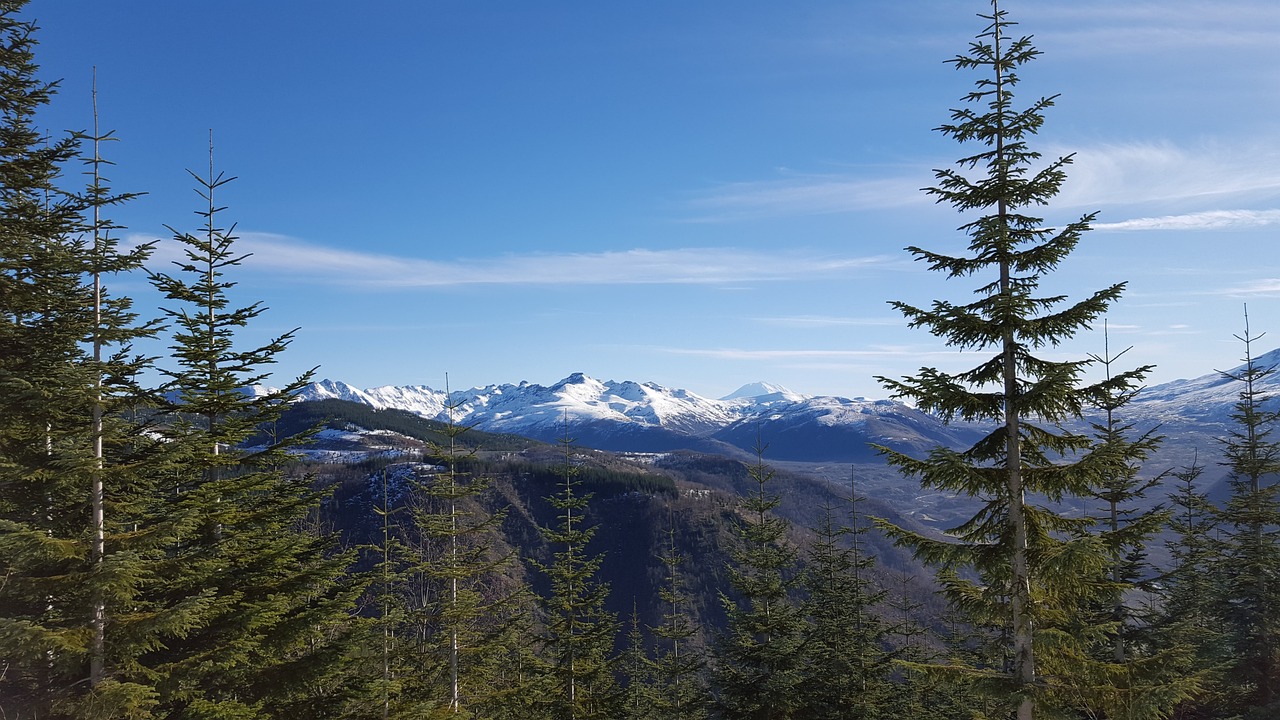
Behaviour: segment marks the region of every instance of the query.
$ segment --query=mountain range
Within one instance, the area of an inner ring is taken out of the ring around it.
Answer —
[[[425,417],[474,427],[487,432],[515,434],[549,442],[568,437],[579,445],[620,452],[662,452],[679,449],[737,455],[765,446],[770,460],[851,463],[875,462],[878,456],[870,444],[882,444],[916,455],[938,445],[968,447],[985,429],[966,423],[948,423],[895,400],[802,395],[768,383],[752,383],[718,400],[648,382],[598,380],[577,372],[549,386],[530,383],[492,385],[449,393],[421,385],[359,389],[340,381],[324,380],[304,387],[299,400],[338,399],[363,403],[376,409],[399,408]],[[1220,453],[1219,440],[1229,432],[1232,411],[1242,386],[1216,370],[1199,378],[1179,380],[1143,389],[1120,413],[1119,420],[1141,431],[1157,428],[1166,438],[1163,459],[1183,464],[1195,458],[1202,464],[1213,464]],[[1254,359],[1257,366],[1270,367],[1280,364],[1280,348]],[[1280,390],[1280,377],[1273,375],[1262,382],[1264,396]],[[1243,366],[1227,371],[1238,375]]]
[[[923,451],[939,443],[958,446],[977,437],[976,429],[945,425],[933,417],[897,401],[800,395],[769,383],[752,383],[721,399],[710,399],[684,389],[671,389],[653,383],[600,381],[578,372],[550,386],[528,383],[494,385],[446,394],[426,386],[386,386],[361,390],[338,381],[326,380],[309,385],[298,395],[300,400],[338,399],[363,403],[375,408],[406,410],[428,418],[476,427],[486,432],[515,434],[550,442],[569,436],[578,445],[619,452],[663,452],[680,449],[736,455],[766,444],[768,457],[777,460],[868,462],[876,456],[867,443],[876,442]]]

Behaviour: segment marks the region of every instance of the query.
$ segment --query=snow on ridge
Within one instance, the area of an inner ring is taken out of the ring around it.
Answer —
[[[375,400],[374,406],[379,409],[395,408],[405,410],[433,419],[446,411],[447,399],[443,392],[434,390],[424,385],[414,386],[383,386],[364,390],[365,394]]]
[[[512,432],[535,427],[550,428],[563,422],[567,414],[571,422],[602,421],[678,429],[693,432],[714,430],[739,418],[743,411],[733,404],[706,398],[682,389],[672,390],[652,382],[614,381],[602,382],[578,371],[549,387],[524,381],[517,385],[494,385],[453,392],[450,396],[426,386],[383,386],[361,390],[339,381],[323,380],[306,387],[298,397],[303,400],[340,399],[363,403],[377,409],[393,408],[406,410],[431,419],[446,420],[450,401],[454,406],[454,421],[478,425],[481,429]]]
[[[314,400],[337,399],[358,402],[373,405],[373,398],[362,391],[344,382],[326,379],[306,385],[295,397],[299,400]]]
[[[1181,379],[1145,388],[1138,393],[1128,409],[1152,422],[1162,422],[1181,418],[1227,422],[1244,384],[1227,376],[1222,371],[1216,371],[1191,379]],[[1264,402],[1280,394],[1280,372],[1262,380],[1256,387]],[[1255,367],[1265,369],[1280,364],[1280,348],[1254,358]],[[1240,364],[1224,372],[1239,377],[1245,368],[1245,364]]]
[[[728,395],[719,399],[723,401],[734,401],[765,402],[783,400],[793,402],[801,402],[809,397],[791,391],[787,388],[762,381],[758,381],[744,385]]]
[[[870,421],[920,425],[932,422],[927,414],[896,400],[803,395],[767,382],[750,383],[721,399],[711,399],[683,389],[669,388],[653,382],[598,380],[579,371],[547,386],[525,381],[443,393],[426,386],[384,386],[361,390],[339,381],[325,380],[308,385],[298,396],[302,401],[335,398],[363,403],[378,409],[400,408],[434,420],[448,420],[452,403],[452,421],[485,431],[514,433],[539,437],[560,436],[566,421],[572,426],[599,425],[603,432],[647,431],[654,429],[693,436],[709,436],[738,424],[774,420],[799,426],[805,423],[828,427],[862,425]],[[1126,410],[1132,420],[1141,424],[1160,424],[1174,432],[1180,428],[1227,422],[1242,385],[1216,371],[1190,380],[1178,380],[1142,390]],[[1280,373],[1265,380],[1260,389],[1272,408],[1280,399]],[[1254,358],[1257,365],[1266,368],[1280,363],[1280,348]],[[1228,372],[1240,374],[1239,365]]]

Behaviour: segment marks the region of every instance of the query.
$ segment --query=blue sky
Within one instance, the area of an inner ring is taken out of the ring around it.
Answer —
[[[270,306],[245,341],[301,327],[278,369],[289,376],[310,368],[361,387],[396,384],[464,387],[525,380],[548,384],[578,370],[602,379],[652,381],[714,397],[759,379],[811,394],[883,397],[874,375],[906,375],[924,364],[954,370],[976,363],[921,330],[909,330],[885,301],[967,300],[976,282],[945,279],[911,260],[904,245],[948,252],[963,248],[962,217],[918,191],[968,149],[934,132],[977,77],[944,65],[982,29],[979,0],[756,2],[664,0],[642,3],[493,1],[210,2],[60,0],[33,3],[44,77],[62,79],[62,89],[41,124],[58,130],[90,127],[90,79],[96,66],[101,123],[121,140],[106,147],[114,189],[148,193],[114,214],[131,240],[169,236],[164,225],[195,231],[199,202],[185,169],[205,171],[211,129],[217,169],[238,177],[218,197],[252,255],[238,274],[237,298]],[[1022,70],[1019,100],[1061,93],[1034,145],[1047,156],[1077,153],[1061,196],[1041,213],[1055,224],[1098,210],[1097,227],[1044,286],[1075,298],[1122,280],[1129,290],[1108,316],[1112,348],[1130,346],[1128,364],[1157,364],[1152,384],[1235,365],[1245,303],[1265,351],[1280,343],[1280,6],[1270,0],[1205,3],[1200,0],[1021,2],[1004,5],[1045,55]],[[1048,353],[1063,358],[1102,352],[1100,327]],[[159,304],[141,278],[119,278],[114,290],[136,296],[143,310]],[[154,264],[161,269],[174,247],[164,242]]]

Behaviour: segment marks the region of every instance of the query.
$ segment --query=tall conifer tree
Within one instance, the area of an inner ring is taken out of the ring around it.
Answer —
[[[1137,625],[1124,596],[1153,572],[1146,562],[1147,543],[1168,521],[1169,514],[1161,504],[1144,507],[1141,502],[1149,491],[1164,479],[1165,473],[1140,477],[1141,465],[1163,440],[1153,429],[1138,434],[1131,423],[1124,422],[1121,413],[1137,394],[1139,390],[1113,388],[1095,400],[1095,406],[1105,414],[1101,421],[1092,423],[1098,452],[1107,455],[1112,466],[1105,470],[1094,495],[1104,504],[1098,520],[1098,533],[1110,556],[1111,592],[1103,612],[1114,629],[1109,640],[1109,658],[1116,663],[1123,663],[1133,655],[1131,646],[1137,644]],[[1112,355],[1104,321],[1104,353],[1090,356],[1109,379],[1112,374],[1112,367],[1129,348]],[[1143,367],[1134,371],[1135,380],[1141,380],[1153,368]]]
[[[1179,706],[1177,717],[1188,719],[1212,717],[1212,708],[1225,706],[1221,674],[1231,653],[1229,640],[1216,605],[1222,596],[1217,551],[1218,528],[1215,508],[1205,493],[1196,486],[1204,470],[1196,456],[1189,465],[1173,473],[1176,484],[1169,497],[1172,508],[1167,527],[1169,538],[1165,543],[1170,559],[1169,568],[1159,577],[1160,599],[1159,609],[1152,621],[1152,638],[1157,649],[1185,648],[1188,654],[1186,674],[1197,679],[1201,686],[1193,696]]]
[[[781,500],[770,485],[775,472],[763,462],[764,445],[757,442],[755,463],[748,469],[750,488],[741,501],[741,510],[735,528],[740,540],[727,574],[736,598],[721,595],[728,622],[715,647],[713,678],[717,713],[724,718],[781,720],[799,717],[803,701],[800,692],[805,676],[803,655],[803,617],[792,595],[798,582],[796,550],[786,542],[790,524],[772,513]]]
[[[234,227],[220,228],[216,194],[233,179],[214,173],[211,146],[208,177],[193,174],[206,205],[198,212],[204,224],[197,234],[174,231],[174,239],[185,251],[177,276],[155,274],[154,283],[175,306],[164,310],[176,328],[172,347],[177,368],[168,371],[169,420],[167,431],[174,458],[165,511],[171,529],[164,586],[157,589],[164,602],[177,603],[204,597],[206,605],[178,638],[155,650],[148,660],[169,713],[198,717],[323,717],[339,705],[344,686],[338,673],[349,611],[359,587],[341,581],[348,558],[332,553],[332,538],[306,534],[300,525],[321,501],[309,477],[293,478],[279,471],[290,450],[306,437],[268,437],[263,445],[248,449],[244,444],[260,428],[270,428],[298,389],[309,380],[309,372],[279,390],[253,391],[269,375],[269,367],[292,340],[292,331],[261,346],[241,349],[236,335],[266,309],[259,303],[235,309],[227,293],[236,283],[225,276],[248,256],[236,253]]]
[[[492,682],[503,651],[500,641],[506,637],[512,610],[523,588],[509,589],[495,579],[512,565],[512,554],[499,547],[497,535],[506,511],[488,512],[483,505],[492,481],[469,471],[472,453],[462,446],[461,439],[469,428],[456,422],[457,404],[449,392],[446,377],[446,422],[443,442],[433,448],[434,460],[444,468],[424,480],[419,504],[412,510],[416,528],[424,537],[425,555],[415,568],[435,585],[422,611],[426,625],[434,630],[418,668],[428,670],[426,707],[440,710],[442,715],[474,716],[475,708],[486,706],[488,696],[498,691]]]
[[[1280,442],[1271,437],[1280,421],[1280,412],[1264,391],[1264,382],[1276,374],[1277,367],[1260,364],[1251,347],[1264,335],[1251,333],[1246,311],[1244,334],[1235,336],[1244,344],[1244,364],[1238,371],[1221,373],[1225,378],[1238,382],[1240,389],[1233,413],[1234,427],[1223,443],[1232,494],[1217,516],[1223,535],[1220,549],[1223,578],[1222,597],[1217,601],[1232,647],[1232,659],[1227,677],[1235,692],[1233,705],[1258,717],[1272,717],[1280,707],[1280,481]]]
[[[562,486],[549,500],[558,513],[558,525],[541,529],[542,536],[554,550],[549,563],[534,563],[550,580],[550,594],[541,601],[545,625],[540,662],[546,683],[545,694],[540,700],[543,716],[551,720],[605,720],[619,716],[621,696],[614,678],[613,641],[618,628],[616,618],[603,607],[610,588],[597,578],[603,556],[590,554],[587,547],[596,530],[587,524],[585,515],[592,493],[580,493],[573,453],[573,440],[568,436],[567,419],[565,433],[560,442],[563,454]]]
[[[100,134],[48,138],[35,126],[38,113],[51,100],[57,85],[37,78],[35,25],[18,17],[25,2],[0,2],[0,184],[0,577],[0,654],[6,667],[0,674],[0,713],[12,717],[143,716],[153,700],[151,690],[134,675],[136,655],[156,636],[138,608],[137,593],[146,557],[133,523],[140,521],[139,500],[150,495],[137,460],[149,445],[141,425],[118,414],[139,395],[133,379],[147,361],[131,355],[130,342],[153,332],[153,326],[138,323],[127,298],[110,296],[104,284],[113,275],[139,268],[149,250],[120,251],[101,212],[131,196],[111,194],[101,176]],[[83,137],[94,141],[88,192],[74,194],[61,186],[63,167],[76,158]]]
[[[1071,605],[1096,595],[1093,586],[1104,579],[1106,559],[1098,540],[1080,534],[1085,524],[1058,514],[1030,498],[1060,499],[1090,494],[1099,469],[1086,453],[1090,439],[1060,429],[1060,423],[1079,418],[1090,400],[1109,389],[1127,388],[1137,381],[1134,372],[1120,373],[1098,386],[1084,387],[1081,376],[1089,360],[1059,361],[1035,355],[1038,349],[1056,346],[1092,324],[1120,295],[1124,284],[1112,285],[1070,305],[1064,296],[1037,294],[1041,280],[1073,251],[1094,215],[1055,228],[1025,211],[1048,203],[1060,190],[1071,155],[1037,166],[1041,156],[1026,141],[1039,130],[1054,97],[1040,98],[1022,110],[1015,107],[1013,93],[1021,67],[1039,55],[1028,37],[1010,37],[1011,23],[994,0],[986,28],[966,53],[950,61],[957,69],[982,71],[975,90],[964,98],[973,106],[952,111],[952,120],[938,129],[959,142],[979,144],[978,151],[957,161],[958,169],[936,170],[937,185],[925,191],[970,216],[959,229],[969,238],[968,255],[951,256],[909,246],[910,253],[951,279],[983,275],[972,302],[935,301],[928,309],[893,301],[912,327],[923,327],[961,350],[991,353],[978,367],[954,373],[926,367],[913,377],[880,380],[893,394],[943,418],[992,423],[997,428],[964,452],[939,447],[922,460],[884,447],[888,461],[926,486],[984,499],[983,507],[972,519],[951,530],[954,543],[887,526],[898,542],[911,546],[919,559],[948,568],[969,568],[978,575],[975,583],[953,576],[951,600],[958,604],[979,600],[1004,609],[990,614],[1008,618],[1010,662],[993,676],[1004,681],[999,692],[1022,720],[1033,718],[1047,678],[1037,670],[1053,625],[1072,613]],[[1060,633],[1054,641],[1071,641]]]
[[[698,631],[688,616],[688,599],[680,570],[684,558],[677,549],[674,515],[670,513],[667,532],[667,547],[661,559],[667,573],[659,593],[659,599],[664,608],[661,623],[651,629],[658,648],[653,662],[652,715],[659,720],[701,720],[707,716],[708,693],[703,676],[705,664],[702,654],[694,648],[692,642]]]
[[[1160,504],[1151,505],[1143,502],[1147,492],[1159,485],[1168,473],[1141,476],[1142,464],[1163,440],[1154,430],[1139,432],[1123,419],[1123,411],[1139,392],[1138,387],[1104,389],[1093,402],[1103,417],[1091,423],[1100,473],[1093,495],[1102,505],[1092,531],[1101,542],[1109,567],[1098,597],[1067,619],[1067,628],[1072,636],[1086,641],[1066,649],[1081,678],[1058,693],[1065,703],[1077,697],[1088,708],[1115,720],[1141,720],[1163,717],[1180,702],[1198,691],[1202,680],[1191,668],[1191,647],[1182,643],[1162,643],[1154,636],[1150,614],[1132,606],[1135,594],[1151,591],[1154,569],[1146,560],[1148,544],[1169,519],[1170,513]],[[1090,356],[1108,381],[1112,377],[1114,364],[1128,349],[1112,355],[1104,322],[1104,353]],[[1144,367],[1131,371],[1136,381],[1141,380],[1151,368]]]
[[[862,500],[851,480],[847,523],[840,521],[836,510],[829,501],[825,504],[807,555],[808,561],[803,584],[808,596],[803,608],[808,619],[803,653],[808,667],[801,695],[804,703],[803,717],[851,720],[879,717],[887,703],[889,659],[884,647],[886,627],[874,608],[884,600],[885,593],[874,588],[870,574],[876,559],[865,552],[863,535],[869,530],[862,525],[858,506]]]

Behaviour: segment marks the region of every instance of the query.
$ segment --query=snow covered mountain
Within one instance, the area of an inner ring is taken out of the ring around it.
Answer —
[[[1208,426],[1224,426],[1231,423],[1231,414],[1244,384],[1217,370],[1209,374],[1192,379],[1182,379],[1144,389],[1131,404],[1133,414],[1147,422],[1170,423],[1180,424],[1190,422]],[[1280,394],[1280,372],[1263,379],[1256,387],[1264,397]],[[1264,369],[1280,366],[1280,347],[1254,359],[1255,366]],[[1225,372],[1238,378],[1243,372],[1245,366],[1241,364]]]
[[[957,446],[972,439],[973,431],[947,427],[925,414],[894,401],[805,396],[768,383],[752,383],[721,399],[708,399],[687,390],[667,388],[653,383],[600,381],[578,372],[548,387],[531,383],[493,385],[447,394],[424,386],[357,388],[329,379],[307,386],[298,398],[302,400],[340,399],[364,403],[378,409],[391,408],[407,410],[431,419],[446,420],[452,409],[453,421],[489,432],[513,433],[551,442],[569,435],[579,445],[617,451],[650,452],[689,449],[713,452],[750,451],[758,442],[767,444],[769,457],[776,460],[865,461],[874,456],[867,443],[881,442],[900,447],[925,449],[939,443]]]
[[[876,459],[869,443],[883,444],[915,454],[940,444],[955,447],[967,446],[977,438],[979,430],[965,425],[945,425],[933,417],[896,401],[801,395],[776,385],[754,382],[720,399],[710,399],[684,389],[670,389],[654,383],[600,381],[578,372],[550,386],[528,383],[494,385],[447,393],[424,386],[386,386],[363,389],[326,379],[303,389],[300,400],[340,399],[360,402],[379,409],[396,408],[441,421],[448,419],[486,431],[517,434],[552,442],[569,435],[579,445],[613,451],[652,452],[687,449],[715,452],[750,451],[759,443],[766,445],[769,459],[826,462],[867,462]],[[1216,372],[1198,378],[1171,382],[1143,390],[1131,404],[1120,410],[1120,420],[1143,430],[1158,426],[1171,460],[1178,463],[1198,451],[1201,462],[1214,462],[1220,449],[1216,439],[1225,435],[1241,385]],[[1280,364],[1279,348],[1256,359],[1261,368]],[[1260,386],[1264,392],[1280,392],[1280,377],[1270,377]]]

